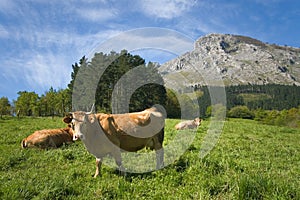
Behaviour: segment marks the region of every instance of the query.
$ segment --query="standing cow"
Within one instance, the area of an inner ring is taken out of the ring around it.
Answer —
[[[196,127],[200,126],[202,120],[199,118],[195,118],[194,120],[190,120],[181,122],[175,125],[175,129],[177,130],[190,129],[198,128]]]
[[[100,173],[102,161],[103,157],[110,153],[115,160],[122,174],[125,170],[122,166],[121,151],[135,152],[145,147],[149,147],[151,149],[156,151],[156,165],[157,169],[163,168],[163,161],[164,153],[163,148],[165,117],[164,113],[160,112],[157,108],[154,107],[140,112],[121,114],[95,114],[79,111],[71,113],[62,120],[69,125],[71,123],[74,128],[74,140],[81,139],[88,151],[96,157],[96,171],[94,177],[97,177]]]
[[[48,129],[35,131],[34,133],[30,135],[26,138],[22,140],[21,145],[22,148],[34,147],[43,148],[41,149],[50,148],[56,148],[61,146],[65,143],[72,143],[73,141],[73,130],[69,125],[67,128],[55,129]]]

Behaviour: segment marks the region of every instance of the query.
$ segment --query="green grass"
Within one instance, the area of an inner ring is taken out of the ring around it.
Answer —
[[[58,149],[43,150],[35,149],[21,149],[20,143],[22,139],[36,130],[40,129],[65,127],[60,118],[24,118],[20,119],[12,118],[7,118],[0,121],[0,131],[1,135],[0,142],[0,199],[300,199],[300,129],[263,125],[251,120],[231,119],[226,121],[218,143],[212,151],[201,160],[199,154],[201,143],[209,127],[209,121],[205,121],[199,128],[194,141],[185,153],[172,164],[161,170],[142,174],[129,174],[125,177],[119,176],[117,172],[106,165],[102,167],[102,176],[96,179],[92,178],[95,168],[95,158],[88,153],[80,141]],[[166,124],[166,138],[165,145],[168,145],[177,134],[173,127],[179,120],[167,119]]]

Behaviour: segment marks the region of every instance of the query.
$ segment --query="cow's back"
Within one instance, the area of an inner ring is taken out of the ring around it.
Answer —
[[[150,110],[144,110],[146,111],[132,113],[120,114],[97,114],[97,117],[104,132],[108,137],[114,145],[119,145],[121,149],[125,151],[134,152],[144,148],[145,147],[149,147],[150,149],[154,149],[154,144],[158,143],[162,144],[164,139],[164,119],[162,115],[153,116]],[[159,121],[159,125],[154,124],[150,125],[150,123],[155,123],[155,121]],[[159,130],[158,127],[162,127]]]
[[[184,129],[194,128],[196,125],[192,122],[194,121],[183,121],[185,122],[181,122],[175,125],[175,129],[179,130]]]
[[[52,147],[56,148],[61,146],[65,143],[69,143],[73,142],[72,133],[73,133],[71,128],[66,128],[62,129],[56,129],[42,130],[36,131],[32,134],[26,138],[22,140],[21,145],[24,148],[32,147],[45,148]]]

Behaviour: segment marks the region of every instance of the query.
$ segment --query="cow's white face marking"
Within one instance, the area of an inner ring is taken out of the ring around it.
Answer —
[[[85,135],[83,134],[86,130],[85,131],[86,127],[85,115],[81,116],[75,116],[75,114],[73,113],[72,126],[74,130],[73,140],[75,141],[79,139],[78,138],[81,140],[85,140]]]
[[[196,118],[194,121],[197,126],[199,126],[201,123],[201,119],[200,118]]]

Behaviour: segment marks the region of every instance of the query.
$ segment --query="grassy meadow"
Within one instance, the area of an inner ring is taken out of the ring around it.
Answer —
[[[204,158],[200,160],[199,153],[201,143],[208,129],[210,121],[206,120],[202,123],[192,144],[184,154],[172,164],[161,170],[142,174],[132,174],[128,173],[126,177],[120,176],[117,172],[106,165],[102,165],[102,177],[92,178],[95,168],[95,158],[88,153],[80,141],[57,149],[42,150],[36,149],[21,149],[20,141],[36,130],[63,127],[65,126],[60,118],[14,118],[8,117],[0,120],[0,199],[145,199],[300,199],[300,129],[263,125],[251,120],[233,119],[228,119],[225,123],[223,131],[215,148]],[[176,133],[173,127],[180,120],[166,119],[165,139],[166,145]]]

